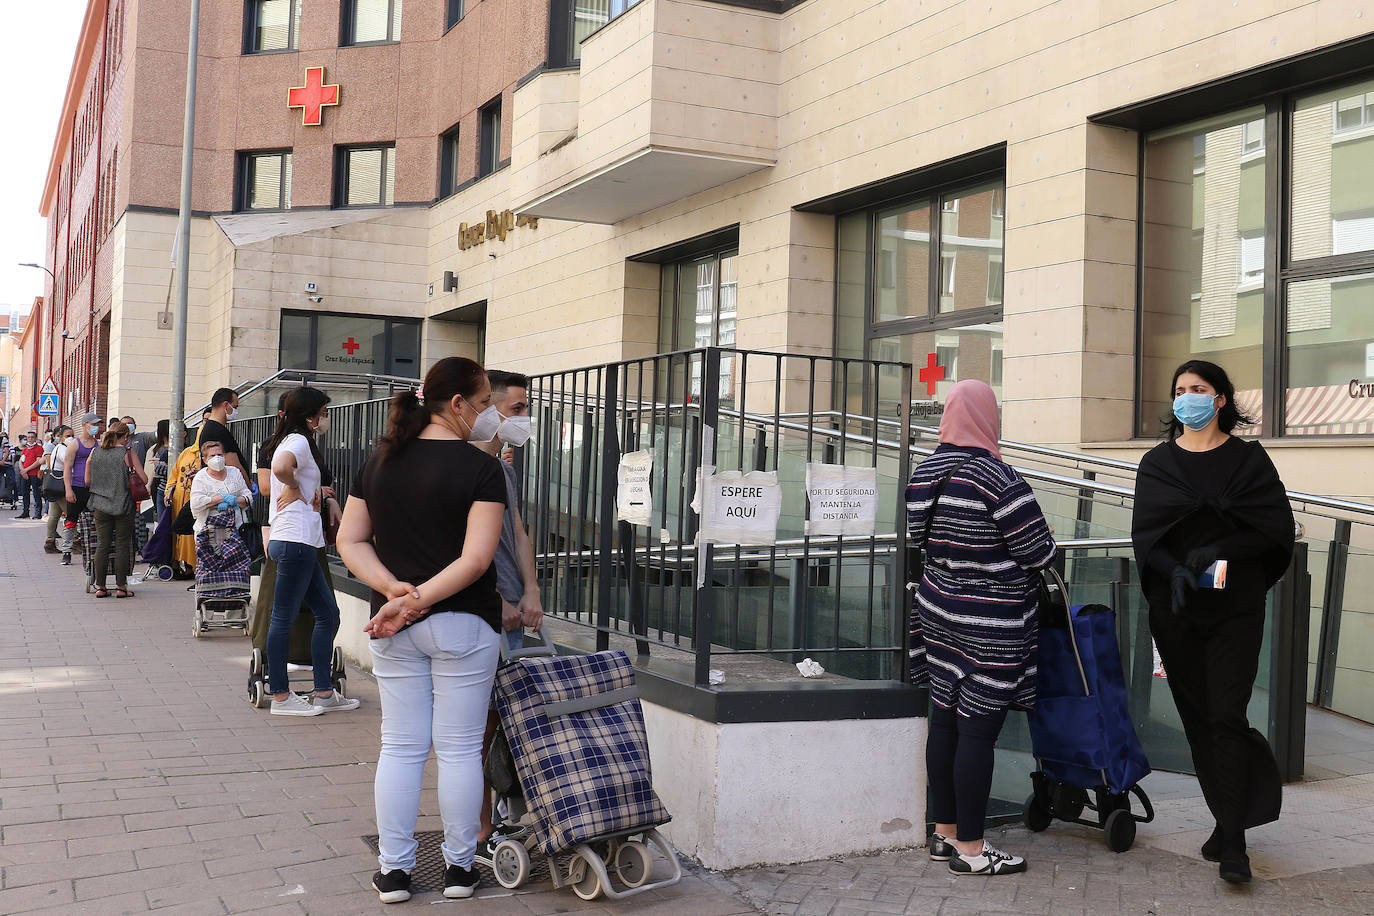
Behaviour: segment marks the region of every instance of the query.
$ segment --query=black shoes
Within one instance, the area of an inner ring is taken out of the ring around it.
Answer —
[[[1251,882],[1252,876],[1248,855],[1242,850],[1230,850],[1222,854],[1219,867],[1219,877],[1228,883],[1243,884]]]
[[[929,847],[930,860],[938,862],[948,862],[958,854],[957,849],[948,838],[938,833],[933,833]]]
[[[463,899],[471,897],[479,884],[479,876],[475,868],[464,868],[454,865],[447,865],[445,872],[445,885],[443,893],[444,897],[452,899]]]
[[[1208,840],[1204,842],[1201,848],[1201,854],[1206,861],[1215,863],[1221,861],[1223,834],[1221,826],[1217,824]]]
[[[408,901],[411,896],[410,888],[411,882],[411,874],[399,869],[395,869],[388,872],[379,871],[373,875],[372,885],[379,895],[380,901],[387,904]]]

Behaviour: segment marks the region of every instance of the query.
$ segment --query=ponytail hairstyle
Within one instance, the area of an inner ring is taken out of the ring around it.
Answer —
[[[440,414],[456,395],[470,400],[481,388],[486,373],[478,363],[463,357],[447,357],[436,362],[425,376],[422,387],[424,398],[423,403],[416,392],[408,391],[399,393],[392,398],[386,433],[378,442],[379,461],[384,461],[400,453],[431,421],[432,417]]]
[[[286,392],[282,415],[278,420],[273,436],[264,447],[265,453],[274,455],[277,448],[288,435],[295,433],[305,436],[317,466],[323,468],[324,463],[317,446],[314,432],[309,428],[308,420],[317,415],[330,401],[330,397],[318,388],[302,386]]]
[[[117,419],[115,422],[111,423],[102,437],[99,443],[99,447],[103,449],[109,449],[114,447],[120,437],[128,435],[129,431],[128,427]]]

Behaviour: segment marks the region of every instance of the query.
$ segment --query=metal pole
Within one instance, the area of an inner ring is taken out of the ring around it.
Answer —
[[[190,225],[197,62],[198,58],[198,29],[200,0],[191,0],[187,56],[187,75],[184,112],[182,166],[175,270],[177,291],[174,324],[174,342],[170,453],[173,457],[179,454],[185,441],[185,408],[187,336],[190,246]]]

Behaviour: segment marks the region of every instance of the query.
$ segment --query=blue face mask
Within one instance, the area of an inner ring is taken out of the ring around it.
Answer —
[[[1177,396],[1173,403],[1173,415],[1183,424],[1190,429],[1196,431],[1202,430],[1210,423],[1217,413],[1215,405],[1216,395],[1208,395],[1204,393],[1185,393]]]

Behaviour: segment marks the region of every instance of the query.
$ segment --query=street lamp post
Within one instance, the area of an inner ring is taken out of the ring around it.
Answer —
[[[176,310],[174,321],[173,390],[171,411],[170,456],[179,455],[185,440],[185,397],[190,248],[190,220],[192,193],[192,173],[200,0],[191,0],[188,40],[187,76],[184,113],[182,163],[175,270],[177,291]]]

